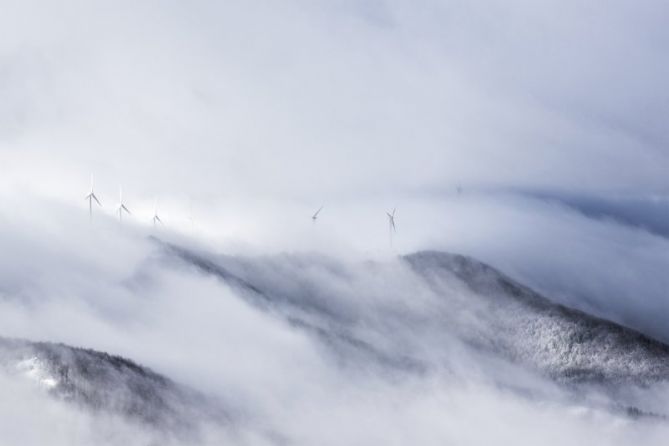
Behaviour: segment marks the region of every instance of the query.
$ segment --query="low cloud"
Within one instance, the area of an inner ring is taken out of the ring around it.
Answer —
[[[461,327],[472,333],[487,329],[465,290],[452,281],[448,299],[461,294],[461,307],[443,307],[443,299],[383,248],[375,254],[361,246],[325,254],[320,245],[282,239],[275,244],[277,253],[285,252],[287,243],[295,243],[293,253],[260,255],[258,247],[237,247],[237,254],[219,257],[209,252],[212,261],[253,280],[253,286],[274,291],[276,302],[264,310],[233,285],[176,260],[149,236],[151,231],[100,216],[89,225],[85,211],[45,203],[3,220],[3,242],[15,254],[3,262],[1,320],[4,336],[59,342],[107,351],[131,358],[221,403],[232,416],[232,425],[203,424],[199,439],[206,445],[227,437],[246,444],[311,444],[318,441],[375,443],[380,441],[437,444],[449,441],[476,443],[515,438],[530,444],[548,434],[554,444],[591,438],[611,444],[628,444],[631,440],[660,445],[667,428],[653,421],[635,422],[615,410],[616,399],[643,401],[646,409],[661,412],[667,392],[660,386],[653,387],[653,397],[640,388],[638,396],[605,396],[595,387],[584,387],[585,399],[578,398],[537,373],[469,349],[459,339]],[[587,294],[594,309],[599,302],[616,317],[640,315],[649,334],[659,320],[654,285],[631,276],[613,279],[605,271],[616,263],[595,261],[610,256],[612,238],[626,247],[657,236],[614,223],[592,220],[567,208],[526,199],[456,196],[450,206],[462,220],[444,219],[442,244],[492,259],[512,273],[543,286],[556,301]],[[158,434],[122,419],[109,419],[64,406],[59,412],[64,444],[84,444],[93,439],[99,444],[149,444]],[[38,437],[40,426],[30,420],[53,405],[45,394],[21,381],[32,397],[21,397],[22,404],[39,406],[38,412],[27,409],[14,415]],[[421,234],[407,215],[396,240],[407,251],[423,242],[435,246],[434,234]],[[642,301],[632,306],[612,299],[608,291],[622,284],[643,286]],[[199,252],[203,247],[165,229],[157,235]],[[602,245],[589,240],[587,254],[558,248],[570,239],[575,247],[598,234]],[[541,274],[548,267],[554,274],[574,277],[570,288],[560,290],[565,282]],[[435,207],[405,205],[409,215],[420,215]],[[471,225],[488,221],[495,231],[472,230]],[[591,277],[609,279],[593,290]],[[55,419],[47,413],[42,418],[45,430]],[[350,343],[342,335],[366,342],[366,347]],[[293,323],[296,316],[318,330]],[[483,423],[491,427],[483,432],[472,427]],[[52,218],[31,220],[42,213]],[[573,254],[581,263],[567,261]],[[652,253],[647,262],[658,264]],[[547,240],[545,230],[555,235]]]
[[[202,425],[202,444],[220,444],[221,439],[250,444],[400,444],[581,442],[663,444],[667,431],[662,421],[633,421],[614,401],[645,401],[648,412],[662,413],[668,394],[662,384],[616,396],[595,386],[586,386],[583,399],[540,374],[471,349],[455,326],[474,333],[488,329],[469,304],[470,292],[454,284],[446,293],[462,305],[463,313],[447,312],[439,295],[397,258],[424,249],[460,253],[484,261],[557,303],[623,324],[662,342],[669,342],[666,324],[669,257],[667,146],[667,7],[664,2],[588,4],[577,2],[383,0],[273,3],[265,0],[150,4],[143,2],[75,2],[59,5],[37,0],[6,3],[0,22],[5,36],[0,43],[0,242],[0,335],[92,348],[128,357],[222,403],[234,416],[233,426]],[[7,442],[20,444],[163,444],[166,439],[125,419],[95,415],[52,399],[18,375],[0,376],[0,421]],[[260,305],[229,284],[169,256],[154,238],[193,250],[280,294],[281,305]],[[103,206],[94,208],[91,223],[85,201],[91,171]],[[120,184],[132,214],[120,225],[114,213]],[[396,207],[397,233],[390,235],[386,213]],[[152,229],[149,221],[157,209],[165,224]],[[322,205],[317,222],[309,218]]]

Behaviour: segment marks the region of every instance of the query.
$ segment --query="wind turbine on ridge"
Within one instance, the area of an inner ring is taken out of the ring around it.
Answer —
[[[157,210],[157,199],[154,204],[154,214],[152,219],[154,228],[156,227],[156,223],[160,223],[162,225],[164,224],[158,215]]]
[[[396,231],[395,220],[394,221],[396,209],[394,207],[392,213],[386,212],[387,216],[388,216],[389,228],[389,237],[391,248],[392,246],[393,238],[393,234],[397,232]]]
[[[119,188],[119,205],[118,210],[119,222],[122,223],[122,218],[123,212],[127,213],[129,215],[133,215],[125,205],[123,201],[122,187],[120,185]]]
[[[89,201],[89,221],[93,222],[92,221],[92,204],[94,200],[101,208],[101,203],[97,197],[94,192],[94,178],[92,173],[91,175],[91,188],[89,194],[85,196],[85,199]]]

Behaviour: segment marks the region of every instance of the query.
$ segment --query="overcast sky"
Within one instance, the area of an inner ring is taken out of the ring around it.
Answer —
[[[0,23],[0,156],[3,187],[31,189],[66,199],[87,190],[90,172],[96,173],[99,190],[115,197],[120,182],[136,200],[161,195],[192,194],[201,197],[262,196],[321,201],[337,197],[383,194],[439,192],[462,184],[467,187],[510,188],[596,194],[666,195],[669,189],[668,116],[669,36],[665,20],[669,7],[665,1],[524,1],[397,0],[169,2],[51,2],[39,1],[4,2]]]

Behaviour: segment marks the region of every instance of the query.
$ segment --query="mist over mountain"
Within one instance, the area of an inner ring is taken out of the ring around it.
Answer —
[[[255,306],[282,317],[295,326],[323,338],[324,342],[338,350],[348,351],[383,365],[422,372],[432,367],[448,366],[448,355],[438,353],[439,345],[429,338],[446,339],[451,336],[472,349],[532,368],[562,383],[596,383],[605,386],[646,385],[667,380],[669,347],[633,330],[554,303],[485,264],[464,256],[434,251],[424,251],[402,256],[399,266],[366,262],[354,268],[326,257],[292,255],[261,259],[254,258],[220,257],[214,260],[173,245],[166,245],[166,249],[207,275],[213,275],[238,291]],[[417,298],[416,308],[408,308],[402,312],[392,306],[394,302],[374,296],[360,296],[361,300],[380,304],[362,308],[354,296],[348,297],[349,302],[342,302],[342,295],[331,290],[340,290],[343,282],[365,280],[365,276],[377,276],[380,281],[392,283],[388,278],[400,273],[415,286],[406,293]],[[333,282],[332,288],[319,286],[320,281]],[[444,365],[431,360],[442,357]]]
[[[664,445],[669,431],[669,188],[668,5],[667,1],[481,0],[196,0],[189,2],[0,0],[0,445],[433,445],[546,444]]]
[[[220,407],[216,410],[214,404],[197,392],[181,387],[164,377],[123,358],[106,353],[58,344],[11,339],[0,339],[0,355],[4,372],[11,377],[24,376],[57,400],[72,404],[82,410],[121,416],[132,422],[176,435],[186,434],[194,429],[200,419],[216,419],[222,423],[226,421],[226,414]]]
[[[168,235],[133,235],[112,230],[106,242],[98,239],[103,231],[85,235],[90,248],[76,247],[62,251],[67,273],[51,278],[43,274],[25,275],[19,290],[4,283],[2,321],[8,336],[65,342],[75,346],[5,338],[0,341],[2,380],[27,391],[40,405],[21,419],[27,429],[38,421],[64,423],[62,444],[119,444],[129,441],[133,444],[215,444],[222,439],[239,444],[308,444],[327,433],[337,439],[391,440],[439,442],[453,437],[453,429],[442,430],[441,416],[461,417],[461,422],[485,421],[503,407],[510,422],[536,418],[551,421],[541,429],[566,429],[556,441],[596,434],[600,421],[615,433],[605,438],[606,443],[622,444],[633,435],[652,441],[666,432],[669,347],[646,334],[556,303],[484,263],[470,257],[438,251],[422,251],[384,259],[345,258],[313,252],[273,254],[217,254],[204,246]],[[55,291],[69,289],[79,262],[87,262],[92,283],[108,285],[75,299],[39,297],[42,284]],[[56,266],[34,245],[32,272]],[[535,435],[528,429],[498,424],[495,436]],[[60,404],[59,412],[70,413],[64,421],[46,418],[43,406]],[[427,412],[437,415],[429,435],[416,433],[415,423],[424,424]],[[479,442],[489,436],[456,429],[459,439]],[[460,406],[474,397],[481,412],[462,411]],[[94,257],[101,248],[112,255]],[[66,421],[82,416],[85,421]]]

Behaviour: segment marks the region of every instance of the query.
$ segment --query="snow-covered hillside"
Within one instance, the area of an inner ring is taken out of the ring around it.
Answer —
[[[413,439],[415,426],[426,421],[411,408],[428,403],[432,412],[461,416],[450,404],[480,394],[523,412],[537,410],[561,417],[575,410],[618,423],[637,423],[640,418],[664,425],[669,377],[669,347],[638,332],[555,303],[482,262],[468,257],[436,251],[423,251],[386,260],[345,260],[318,254],[299,253],[265,256],[222,255],[153,237],[143,241],[147,251],[120,283],[129,300],[82,311],[84,323],[118,324],[116,313],[122,312],[127,338],[114,334],[112,343],[96,332],[89,345],[80,334],[76,346],[7,338],[0,339],[0,363],[4,382],[30,383],[36,394],[97,420],[113,417],[134,437],[137,431],[152,441],[180,444],[214,444],[224,437],[241,444],[307,444],[322,429],[332,432],[370,410],[370,402],[383,398],[382,412],[394,406],[397,413],[379,415],[381,420],[409,417],[401,431]],[[367,432],[375,439],[395,437],[392,429]],[[116,444],[118,439],[88,434],[85,439]],[[344,435],[350,440],[362,437],[356,428]],[[152,345],[173,353],[151,354]],[[91,350],[115,343],[120,349]],[[449,399],[449,403],[432,400],[436,396]],[[318,411],[331,414],[322,419]],[[215,326],[228,326],[223,333]],[[305,417],[313,423],[299,423]]]

